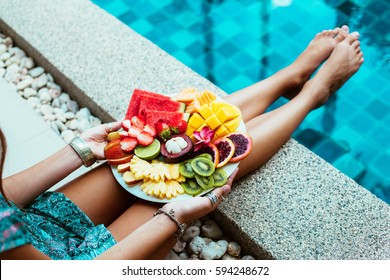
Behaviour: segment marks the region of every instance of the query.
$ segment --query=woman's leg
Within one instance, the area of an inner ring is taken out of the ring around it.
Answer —
[[[249,156],[240,163],[240,169],[236,178],[239,178],[258,168],[268,161],[291,136],[309,112],[317,108],[326,102],[330,96],[344,84],[359,68],[363,62],[363,55],[360,49],[360,44],[357,39],[358,33],[352,33],[336,46],[330,57],[319,70],[315,76],[306,83],[298,95],[289,102],[279,108],[272,111],[256,117],[246,123],[246,128],[253,140],[253,148]]]
[[[133,232],[135,229],[144,224],[152,218],[154,213],[159,209],[162,205],[154,203],[149,203],[145,201],[138,201],[135,203],[108,227],[108,229],[114,237],[116,241],[120,241]],[[164,259],[172,249],[176,242],[174,235],[172,238],[168,239],[153,255],[148,258],[152,259]]]
[[[104,163],[70,182],[58,190],[63,193],[70,199],[96,224],[103,224],[108,226],[133,204],[137,199],[121,187],[112,174],[110,166],[106,163]]]
[[[266,79],[232,94],[225,98],[228,102],[237,106],[241,109],[244,122],[248,121],[263,113],[273,102],[283,95],[294,95],[301,90],[304,84],[323,61],[329,57],[336,45],[346,37],[348,31],[345,26],[342,29],[338,28],[331,30],[327,30],[317,34],[300,56],[290,65]]]

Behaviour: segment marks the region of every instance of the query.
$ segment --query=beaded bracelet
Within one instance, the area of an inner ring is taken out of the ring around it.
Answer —
[[[84,166],[88,167],[95,163],[96,162],[96,158],[93,153],[89,146],[87,144],[81,137],[78,136],[74,138],[73,139],[69,145],[72,147],[82,160],[84,165]]]
[[[172,209],[169,210],[169,212],[165,211],[164,209],[160,208],[160,210],[159,208],[155,214],[154,212],[154,216],[158,215],[159,214],[163,213],[166,215],[173,221],[177,224],[178,228],[177,233],[176,231],[176,236],[179,237],[182,235],[187,227],[188,226],[184,223],[180,223],[176,218],[174,215],[174,210]]]

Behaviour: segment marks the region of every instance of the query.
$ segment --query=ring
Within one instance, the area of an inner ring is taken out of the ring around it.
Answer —
[[[222,194],[221,196],[221,200],[224,201],[225,199],[225,198]]]
[[[210,203],[214,206],[218,201],[218,197],[212,192],[210,192],[206,194],[206,197],[212,202]]]

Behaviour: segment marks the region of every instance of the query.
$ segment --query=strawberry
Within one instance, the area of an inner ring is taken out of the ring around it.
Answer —
[[[156,134],[156,130],[154,126],[148,124],[147,123],[143,129],[143,131],[147,132],[148,133],[153,137],[155,137],[157,133]]]
[[[122,139],[120,143],[121,149],[126,152],[132,152],[137,145],[138,143],[137,139],[130,137],[126,137]]]
[[[143,131],[137,136],[137,140],[139,144],[143,146],[147,146],[151,144],[154,140],[154,138],[148,133],[144,131]]]
[[[173,134],[184,134],[186,130],[187,126],[187,122],[183,119],[184,120],[179,121],[177,125],[173,126],[170,127],[172,135]]]
[[[156,132],[159,138],[160,138],[165,141],[167,141],[171,136],[171,131],[169,125],[163,122],[158,122],[156,125]]]
[[[137,127],[141,129],[142,131],[143,127],[144,129],[145,123],[144,117],[140,116],[133,116],[131,119],[131,121],[132,125]]]
[[[132,128],[131,126],[128,132],[128,134],[130,137],[137,138],[137,136],[141,133],[142,129],[136,126],[132,126]]]
[[[128,131],[130,129],[131,125],[131,121],[127,119],[126,119],[121,122],[122,128],[126,131]]]
[[[117,132],[119,133],[121,139],[126,138],[124,137],[129,137],[129,135],[127,131],[121,131]]]

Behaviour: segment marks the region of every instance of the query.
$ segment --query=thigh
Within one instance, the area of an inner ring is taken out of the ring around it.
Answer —
[[[138,200],[127,210],[110,225],[109,224],[108,229],[111,233],[116,241],[119,242],[139,227],[144,224],[152,218],[154,213],[163,205],[155,203],[151,203],[144,201]],[[150,259],[164,259],[169,253],[172,249],[176,242],[175,238],[172,237],[159,247],[151,257],[150,255]]]
[[[112,174],[110,166],[106,163],[104,163],[70,182],[62,187],[58,191],[63,193],[71,200],[96,224],[103,224],[107,226],[120,216],[127,208],[133,204],[136,198],[121,187]]]

